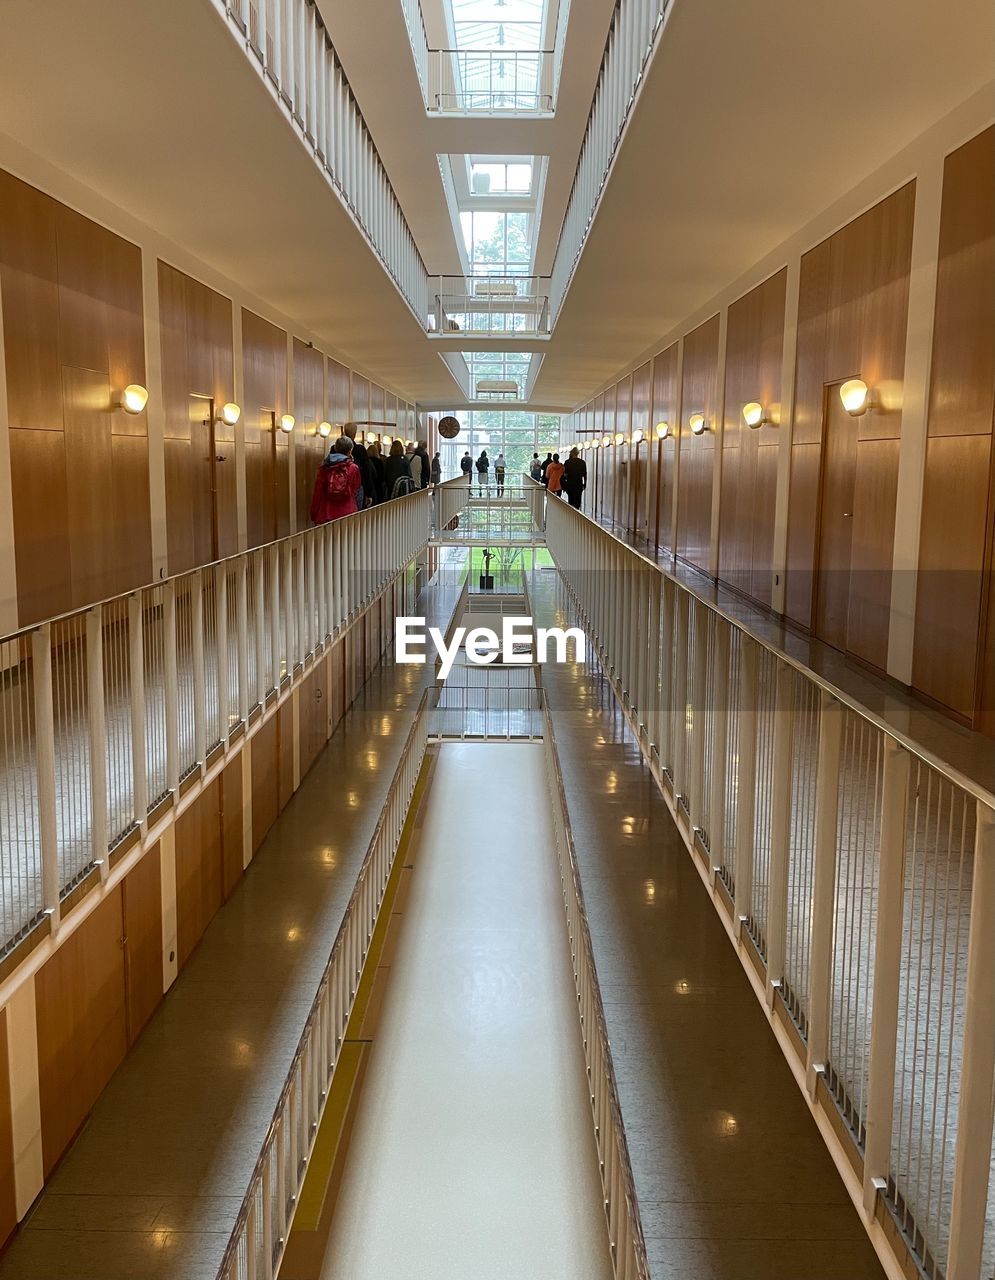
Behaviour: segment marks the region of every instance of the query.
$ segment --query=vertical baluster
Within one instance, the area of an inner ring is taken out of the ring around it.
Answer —
[[[51,654],[51,629],[48,623],[32,632],[32,679],[38,799],[39,829],[42,876],[42,900],[45,913],[49,916],[53,933],[57,930],[60,917],[60,883],[57,817],[54,706]]]
[[[978,801],[966,977],[967,994],[963,1035],[962,1064],[952,1191],[950,1239],[947,1280],[972,1280],[980,1274],[986,1224],[986,1203],[994,1124],[992,1079],[995,1074],[995,813]]]
[[[163,623],[164,701],[166,753],[166,791],[177,792],[179,784],[179,723],[178,700],[176,588],[175,579],[169,579],[163,587]]]
[[[713,722],[712,729],[709,811],[709,841],[710,859],[713,878],[721,863],[725,840],[725,807],[728,755],[730,623],[716,615],[711,689]]]
[[[135,823],[143,823],[147,816],[148,798],[143,640],[143,613],[141,592],[134,592],[128,598],[129,647],[129,668],[131,704],[133,784],[133,810]]]
[[[243,723],[247,723],[250,704],[248,643],[248,561],[247,556],[241,556],[238,561],[236,571],[236,615],[238,632],[237,639],[238,693],[238,718]]]
[[[911,757],[896,741],[886,735],[883,766],[877,920],[875,941],[864,1165],[864,1206],[868,1213],[873,1213],[878,1189],[886,1187],[890,1164],[901,973],[904,890],[904,871]]]
[[[207,700],[204,643],[204,625],[203,570],[197,570],[191,578],[191,605],[194,725],[195,729],[195,753],[198,764],[202,764],[206,757],[206,742],[207,738],[206,709]]]
[[[271,688],[278,690],[281,682],[282,637],[281,576],[281,566],[280,544],[270,546],[268,553],[270,569],[269,620],[271,651]]]
[[[265,589],[266,569],[266,552],[253,552],[254,570],[253,582],[254,586],[253,614],[256,656],[256,700],[261,707],[264,703],[267,686],[265,654],[266,620],[266,593]]]
[[[108,852],[107,789],[107,751],[104,686],[102,608],[98,605],[88,610],[86,616],[87,700],[90,770],[91,843],[93,860],[101,862],[101,876],[105,879],[109,871]]]
[[[757,726],[758,651],[756,643],[744,635],[741,648],[740,699],[737,782],[737,815],[735,889],[735,908],[737,921],[742,922],[750,916],[752,901],[752,879],[755,833],[755,801]]]
[[[767,947],[767,1000],[772,1005],[775,990],[783,984],[787,936],[787,910],[791,825],[793,721],[794,713],[794,671],[782,663],[777,663],[774,716],[769,882],[765,928]]]
[[[823,692],[821,699],[816,787],[814,859],[809,984],[809,1016],[807,1070],[807,1083],[810,1094],[815,1095],[817,1073],[828,1059],[830,1027],[830,999],[834,926],[837,834],[839,798],[839,774],[843,708],[829,695]]]
[[[688,808],[692,829],[704,835],[703,827],[704,801],[704,757],[706,741],[706,721],[708,712],[707,658],[708,611],[704,604],[689,598],[689,611],[693,610],[695,619],[693,665],[691,722],[691,777],[688,788],[689,799]]]

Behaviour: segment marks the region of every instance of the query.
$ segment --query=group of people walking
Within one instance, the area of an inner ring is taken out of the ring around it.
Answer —
[[[586,461],[580,456],[578,448],[574,447],[570,450],[566,463],[561,462],[559,453],[547,453],[546,459],[541,461],[538,453],[534,453],[530,468],[530,475],[532,479],[544,485],[548,492],[559,497],[566,495],[571,506],[580,509],[582,496],[587,486],[587,470]]]
[[[326,523],[372,506],[441,482],[441,466],[439,453],[430,460],[424,440],[407,446],[395,438],[385,456],[378,440],[365,445],[356,440],[356,427],[348,423],[319,466],[314,485],[310,513],[313,524]]]
[[[475,464],[469,450],[465,451],[460,464],[462,474],[466,477],[468,485],[472,488],[474,469],[477,473],[479,492],[482,497],[489,483],[490,461],[486,449],[482,450]],[[506,461],[503,452],[499,452],[494,462],[495,481],[497,488],[497,497],[503,496],[505,485]]]

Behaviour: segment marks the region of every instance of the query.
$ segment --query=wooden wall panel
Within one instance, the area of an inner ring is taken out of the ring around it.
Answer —
[[[368,380],[352,372],[350,378],[350,420],[363,423],[369,419],[370,399],[370,385]]]
[[[278,724],[277,743],[277,770],[278,804],[281,813],[293,795],[294,763],[294,721],[292,700],[288,699],[279,706],[276,719]]]
[[[243,819],[242,759],[237,755],[224,768],[221,775],[222,864],[223,868],[223,881],[222,888],[224,899],[228,899],[240,880],[243,873],[244,850]]]
[[[776,495],[776,455],[780,428],[766,425],[753,430],[743,423],[742,405],[757,400],[776,421],[780,408],[786,278],[785,268],[731,305],[728,313],[720,516],[719,577],[729,585],[765,604],[770,604],[773,554],[773,517]]]
[[[294,459],[296,487],[296,526],[298,530],[307,528],[310,523],[310,504],[317,469],[327,449],[327,441],[317,433],[318,423],[325,418],[325,362],[323,354],[312,346],[295,338],[293,365],[294,389],[294,411],[297,423],[294,433]]]
[[[211,920],[224,901],[221,837],[221,807],[220,778],[215,778],[176,820],[175,837],[178,966],[182,970]]]
[[[342,424],[349,419],[349,406],[350,374],[348,368],[329,357],[327,364],[328,396],[328,409],[329,421],[334,425]]]
[[[288,446],[285,435],[275,424],[287,410],[287,344],[285,332],[243,307],[242,316],[243,358],[243,412],[246,464],[246,490],[248,541],[250,546],[262,545],[290,531]]]
[[[992,164],[995,127],[988,129],[947,157],[944,169],[926,459],[919,558],[913,686],[991,736],[995,736],[991,639],[993,631],[991,588],[992,526],[992,433],[995,404],[995,170]]]
[[[299,698],[300,744],[300,770],[302,778],[312,766],[327,740],[327,665],[320,661],[300,687]]]
[[[855,482],[847,650],[882,671],[887,667],[898,467],[899,441],[893,438],[858,442]]]
[[[141,258],[139,248],[8,174],[0,172],[0,304],[3,308],[8,409],[11,440],[15,553],[20,623],[28,623],[149,581],[151,577],[151,543],[145,414],[130,416],[113,406],[125,384],[145,382]],[[134,440],[113,454],[145,461],[146,475],[124,494],[112,464],[112,440]],[[113,525],[103,519],[110,510],[121,517]]]
[[[13,1153],[13,1141],[6,1008],[0,1010],[0,1249],[5,1244],[17,1225],[16,1202]]]
[[[897,468],[898,448],[864,450],[866,445],[899,439],[915,185],[910,182],[802,257],[788,528],[787,613],[804,627],[818,624],[813,614],[815,570],[840,578],[851,566],[830,563],[819,544],[819,497],[827,487],[820,481],[813,489],[809,448],[814,445],[821,462],[826,396],[837,396],[839,382],[860,375],[879,397],[881,408],[859,419],[856,474],[866,473],[855,490],[853,523],[862,533],[852,541],[861,558],[859,594],[854,600],[853,631],[845,646],[858,657],[877,666],[886,652],[890,577],[877,567],[893,558],[894,501],[879,510],[862,510],[860,504],[891,492],[897,479],[880,474],[883,459],[889,459]],[[884,635],[870,632],[871,625],[885,627]],[[891,530],[880,518],[890,512]]]
[[[369,417],[371,421],[383,421],[385,410],[385,393],[383,388],[376,384],[371,382],[370,386],[369,409]]]
[[[252,816],[252,842],[253,852],[257,851],[278,816],[279,810],[277,768],[277,749],[278,729],[276,716],[272,715],[258,727],[251,740]]]
[[[46,1179],[70,1142],[127,1051],[124,951],[122,947],[122,897],[120,887],[106,896],[42,966],[35,977],[43,1163]]]
[[[676,433],[679,413],[679,390],[677,382],[678,344],[675,343],[654,357],[652,394],[651,427],[655,464],[654,493],[654,531],[650,535],[659,546],[670,548],[676,468]],[[659,423],[668,423],[672,435],[663,441],[657,436],[656,428]]]
[[[127,1023],[128,1043],[133,1044],[163,997],[162,921],[160,848],[157,842],[144,855],[123,881],[122,905],[124,925]]]
[[[712,481],[716,445],[717,407],[717,375],[719,316],[715,315],[685,337],[681,396],[677,486],[678,519],[677,554],[707,573],[709,566],[711,531]],[[709,429],[695,437],[688,425],[688,417],[695,412],[704,413]]]
[[[166,454],[167,539],[170,573],[181,572],[237,551],[237,521],[235,433],[244,429],[240,423],[234,429],[216,420],[221,406],[234,398],[232,306],[230,300],[160,260],[158,269]]]

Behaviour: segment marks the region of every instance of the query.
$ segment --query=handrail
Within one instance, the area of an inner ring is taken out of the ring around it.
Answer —
[[[426,547],[431,533],[432,491],[424,490],[32,625],[0,639],[0,941],[0,954],[10,950],[47,915],[57,928],[69,894],[92,873],[109,874],[109,855],[180,794],[181,783],[203,769],[329,644],[335,641]]]
[[[361,975],[423,761],[428,740],[427,719],[428,689],[422,694],[357,877],[257,1159],[217,1275],[219,1280],[243,1280],[247,1276],[275,1276],[288,1240],[300,1190],[331,1086]],[[274,1194],[274,1181],[281,1190]]]
[[[580,513],[552,499],[546,503],[547,544],[647,763],[693,856],[811,1106],[836,1108],[836,1117],[823,1130],[845,1168],[847,1145],[833,1135],[846,1131],[861,1160],[850,1192],[874,1243],[909,1271],[914,1254],[925,1273],[970,1280],[979,1273],[985,1229],[988,1142],[995,1128],[995,1043],[990,1012],[995,1006],[995,813],[991,793],[717,603]],[[895,1224],[882,1232],[881,1214]]]
[[[760,629],[736,614],[722,603],[709,597],[709,588],[691,581],[605,530],[590,514],[561,502],[547,505],[547,511],[553,506],[569,518],[583,520],[622,547],[645,568],[659,574],[706,608],[798,672],[881,731],[896,739],[903,747],[955,784],[989,807],[995,808],[995,791],[973,779],[932,749],[918,741],[915,736],[870,707],[842,686],[809,666],[801,659],[763,634]],[[531,484],[543,487],[526,476]]]
[[[566,911],[571,959],[583,1034],[584,1048],[604,1196],[604,1204],[614,1271],[619,1280],[649,1280],[649,1267],[601,993],[597,977],[592,941],[566,800],[566,794],[548,701],[542,700],[544,729],[543,738],[548,782],[555,798],[552,808],[563,898]]]

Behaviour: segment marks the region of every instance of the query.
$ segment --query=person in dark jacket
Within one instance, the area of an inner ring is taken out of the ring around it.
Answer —
[[[461,459],[460,466],[462,474],[467,478],[468,485],[472,485],[473,460],[469,450],[466,450]]]
[[[478,483],[481,497],[483,495],[488,484],[488,477],[490,464],[486,449],[483,448],[475,464],[478,478]]]
[[[366,449],[373,488],[373,501],[377,504],[384,502],[386,498],[384,463],[381,453],[381,447],[379,441],[374,441]]]
[[[571,506],[579,509],[581,505],[581,498],[587,484],[587,472],[586,461],[579,456],[579,449],[573,447],[565,464],[561,484]]]
[[[529,472],[531,479],[537,482],[541,482],[542,476],[542,465],[538,453],[534,453],[530,466]]]
[[[410,482],[410,470],[405,454],[403,443],[396,438],[391,444],[389,455],[384,461],[385,483],[386,494],[388,499],[394,496],[394,489],[398,480],[403,478]]]
[[[357,429],[355,424],[350,422],[343,425],[343,435],[353,442],[352,460],[359,468],[363,492],[361,507],[373,504],[373,498],[374,483],[369,467],[367,451],[364,445],[356,441]]]
[[[431,462],[431,482],[433,486],[441,484],[441,462],[439,452],[435,452]]]
[[[547,470],[553,459],[552,453],[547,453],[546,459],[542,463],[540,469],[540,482],[545,485],[547,482]]]
[[[415,451],[421,462],[420,486],[423,490],[428,487],[430,481],[431,465],[430,459],[427,450],[427,443],[423,440],[419,440]]]

